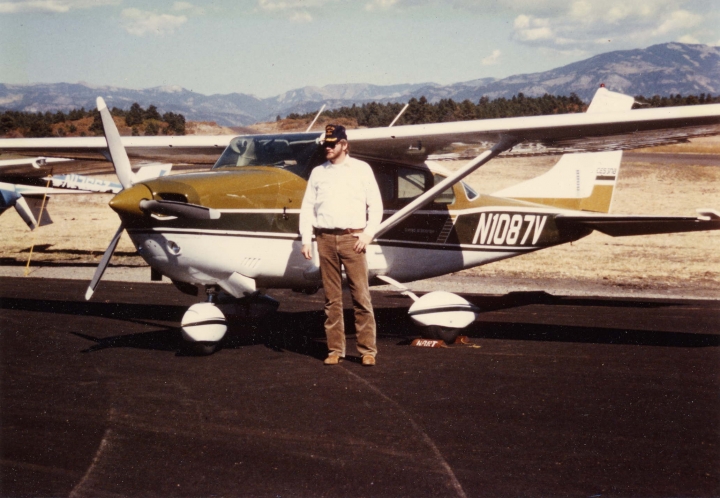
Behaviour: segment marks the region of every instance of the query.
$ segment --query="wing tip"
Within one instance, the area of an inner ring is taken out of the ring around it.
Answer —
[[[98,111],[101,111],[108,108],[103,98],[101,97],[97,97],[96,102],[97,107]]]

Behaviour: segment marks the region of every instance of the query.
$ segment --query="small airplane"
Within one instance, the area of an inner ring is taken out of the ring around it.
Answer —
[[[371,164],[384,201],[384,220],[367,252],[371,285],[390,284],[416,299],[408,313],[426,337],[451,342],[481,311],[459,296],[441,290],[416,298],[402,283],[438,276],[582,239],[596,230],[614,236],[683,232],[720,229],[720,212],[701,208],[697,217],[609,215],[623,150],[685,141],[694,137],[720,134],[720,104],[632,110],[633,98],[600,87],[585,113],[348,130],[351,154]],[[102,98],[97,98],[106,138],[0,139],[0,150],[84,158],[108,153],[123,189],[109,203],[122,220],[89,285],[85,299],[91,299],[121,235],[126,231],[156,280],[166,275],[180,291],[197,296],[204,288],[208,301],[193,305],[182,319],[182,336],[197,353],[213,353],[227,331],[225,315],[257,316],[278,306],[264,291],[281,287],[312,294],[321,286],[317,256],[308,262],[300,253],[299,212],[310,170],[324,161],[321,132],[211,137],[120,137]],[[541,176],[488,195],[478,193],[461,180],[499,154],[514,155],[562,154],[558,163]],[[223,149],[211,170],[140,181],[133,177],[130,159],[188,155],[216,156]],[[452,153],[452,143],[487,148],[455,173],[427,158]]]

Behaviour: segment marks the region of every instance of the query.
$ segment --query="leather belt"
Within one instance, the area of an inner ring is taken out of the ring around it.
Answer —
[[[353,229],[349,228],[345,229],[335,228],[330,229],[328,228],[320,228],[314,227],[314,233],[317,235],[321,234],[340,235],[345,235],[349,234],[360,233],[364,231],[364,229]]]

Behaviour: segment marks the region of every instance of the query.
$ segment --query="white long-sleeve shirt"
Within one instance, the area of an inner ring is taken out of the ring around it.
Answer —
[[[313,236],[313,227],[333,229],[363,229],[364,233],[373,236],[382,220],[383,207],[380,192],[372,170],[368,164],[362,161],[347,156],[342,163],[334,164],[328,161],[314,169],[311,173],[301,207],[299,226],[303,244],[310,244]]]

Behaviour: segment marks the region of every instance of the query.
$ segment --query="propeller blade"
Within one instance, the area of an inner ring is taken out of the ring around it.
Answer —
[[[220,212],[214,209],[198,205],[181,202],[172,201],[141,200],[138,207],[143,211],[169,216],[173,216],[181,218],[195,219],[200,220],[219,219],[221,214]]]
[[[121,224],[107,248],[99,265],[97,268],[85,294],[85,299],[90,300],[98,285],[103,275],[114,252],[124,228],[122,222]]]
[[[110,154],[118,179],[125,189],[129,187],[134,183],[134,176],[128,156],[122,143],[120,135],[104,100],[99,96],[96,101],[98,110],[101,116],[105,136]]]

